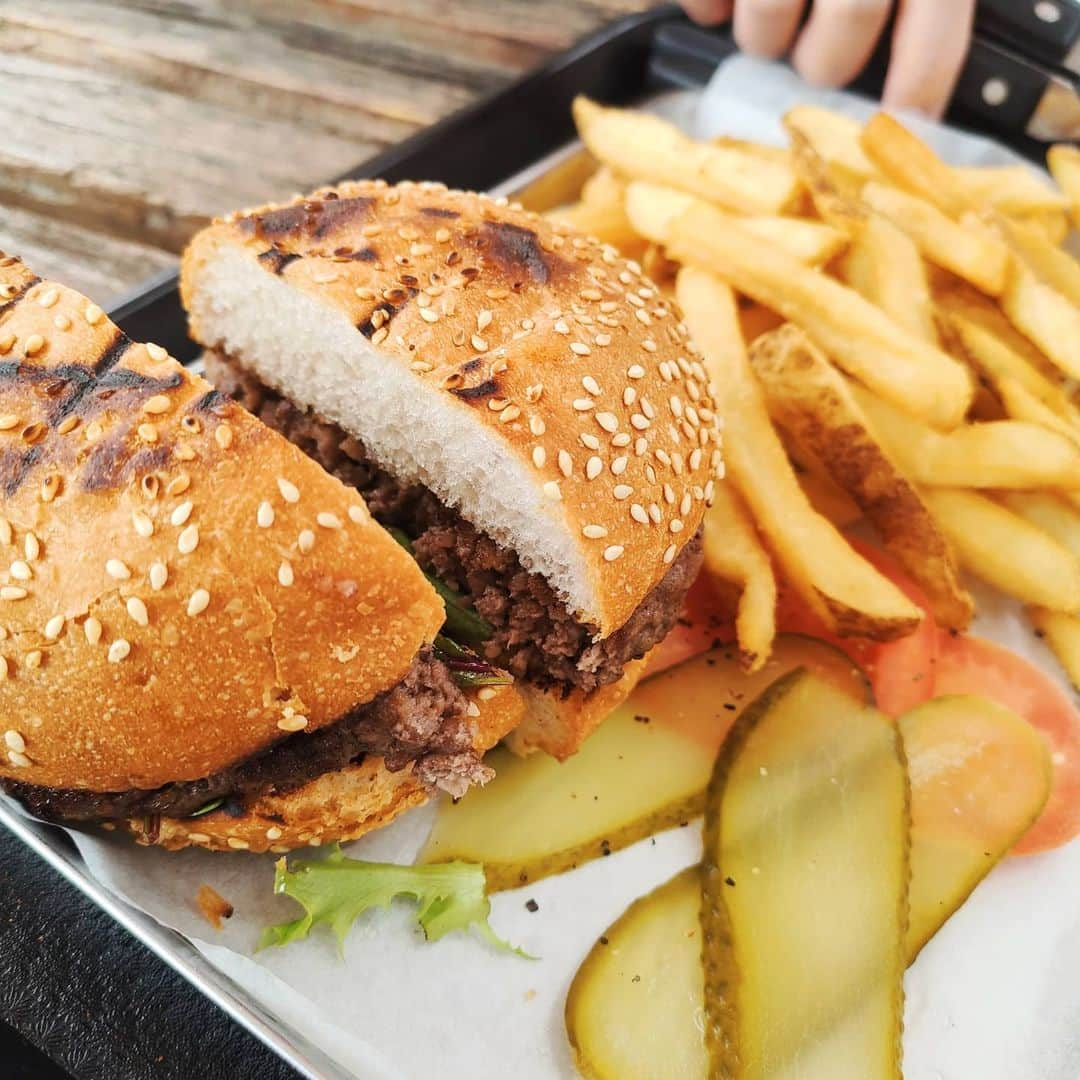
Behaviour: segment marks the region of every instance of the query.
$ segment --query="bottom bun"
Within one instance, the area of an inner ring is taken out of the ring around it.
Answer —
[[[522,685],[520,689],[526,705],[526,717],[503,741],[516,754],[524,756],[541,750],[562,761],[574,754],[605,717],[627,698],[643,674],[649,659],[647,655],[626,665],[623,676],[617,681],[587,694],[576,690],[562,698],[558,693],[544,692]]]
[[[136,817],[117,824],[141,844],[176,851],[192,845],[216,851],[287,852],[299,847],[350,841],[385,825],[406,810],[426,803],[430,793],[426,785],[413,774],[412,766],[392,772],[386,768],[381,757],[371,756],[343,769],[323,774],[294,791],[283,794],[266,794],[251,801],[239,817],[220,810],[196,818]],[[521,721],[526,705],[516,685],[470,693],[480,712],[474,721],[474,748],[486,751]]]

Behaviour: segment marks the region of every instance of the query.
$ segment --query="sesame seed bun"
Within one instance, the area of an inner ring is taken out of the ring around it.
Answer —
[[[407,809],[423,804],[428,798],[427,788],[414,776],[412,766],[392,773],[386,769],[380,757],[371,756],[340,770],[326,773],[291,793],[264,795],[248,805],[243,816],[233,817],[223,810],[195,818],[133,818],[121,824],[140,844],[161,846],[173,851],[192,846],[222,851],[285,852],[298,847],[349,841],[387,824]],[[521,720],[525,703],[512,687],[496,687],[481,699],[474,693],[470,695],[480,711],[475,723],[475,748],[487,749]]]
[[[399,682],[443,622],[443,605],[411,559],[370,517],[359,496],[155,346],[132,343],[87,299],[57,283],[39,281],[20,261],[0,257],[0,479],[5,495],[0,522],[0,715],[4,716],[0,777],[39,786],[109,792],[202,778],[257,752],[293,732],[321,729]]]
[[[182,294],[194,337],[206,347],[223,350],[281,394],[356,436],[384,469],[403,481],[420,481],[475,526],[516,552],[525,568],[543,575],[572,613],[606,637],[623,625],[699,528],[720,461],[720,441],[705,372],[671,301],[615,250],[501,201],[436,185],[363,181],[231,216],[198,233],[183,257]]]

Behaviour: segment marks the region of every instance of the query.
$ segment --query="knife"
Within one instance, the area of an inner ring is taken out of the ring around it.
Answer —
[[[1075,73],[1080,73],[1080,0],[978,0],[976,22],[979,33],[1009,45],[1042,62]]]

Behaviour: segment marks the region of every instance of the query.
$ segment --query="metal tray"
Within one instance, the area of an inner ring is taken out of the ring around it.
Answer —
[[[737,51],[728,35],[694,29],[676,7],[664,6],[614,22],[495,95],[465,109],[349,171],[347,177],[380,176],[392,181],[408,178],[437,179],[454,186],[520,197],[538,211],[574,196],[587,173],[582,148],[575,138],[569,106],[578,92],[612,103],[631,103],[672,91],[700,89],[720,63]],[[0,799],[0,823],[191,984],[299,1072],[315,1080],[349,1080],[350,1075],[293,1026],[269,1012],[243,988],[214,967],[187,939],[122,901],[92,878],[75,847],[64,831],[30,819]],[[166,272],[115,304],[109,315],[135,340],[157,340],[185,363],[194,360],[197,349],[187,336],[185,316],[179,301],[176,273]],[[877,64],[860,83],[863,90],[873,95],[881,85],[882,65]]]

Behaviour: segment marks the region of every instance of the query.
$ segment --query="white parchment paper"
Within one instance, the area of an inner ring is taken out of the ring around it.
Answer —
[[[528,961],[496,953],[477,940],[459,935],[428,946],[411,927],[407,907],[370,914],[352,931],[341,959],[328,932],[282,950],[252,954],[261,926],[296,915],[292,902],[271,896],[273,857],[146,850],[108,834],[74,836],[92,874],[122,897],[189,937],[209,960],[290,1025],[301,1030],[358,1077],[535,1078],[574,1076],[561,1019],[566,991],[576,968],[596,939],[630,902],[699,857],[698,826],[667,833],[565,875],[493,898],[493,923],[499,933],[541,959]],[[923,953],[908,975],[905,1049],[908,1080],[1075,1080],[1080,1074],[1080,842],[1034,858],[1011,860],[994,871]],[[779,117],[790,104],[813,100],[863,116],[872,107],[845,94],[810,92],[785,68],[739,58],[725,64],[687,120],[696,135],[730,134],[782,143]],[[1057,673],[1053,659],[1018,619],[1014,604],[982,591],[978,629]],[[414,857],[431,819],[427,809],[347,848],[350,856],[406,862]],[[918,121],[918,129],[952,162],[1004,163],[1015,158],[986,141]],[[235,905],[236,915],[218,933],[194,909],[194,893],[207,882]],[[532,898],[540,907],[534,914],[524,906]]]

